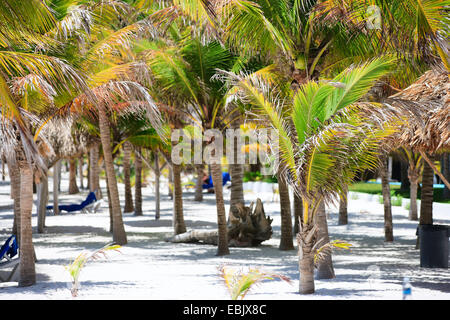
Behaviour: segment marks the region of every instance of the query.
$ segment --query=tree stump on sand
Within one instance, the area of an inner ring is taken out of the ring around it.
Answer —
[[[231,206],[227,222],[229,245],[231,247],[248,247],[257,246],[266,240],[270,239],[273,234],[271,224],[273,220],[270,216],[266,217],[261,200],[258,197],[254,211],[253,209],[254,203],[252,202],[248,208],[240,203]],[[165,241],[176,243],[190,243],[201,242],[201,243],[217,245],[218,241],[218,230],[192,230],[169,238]]]

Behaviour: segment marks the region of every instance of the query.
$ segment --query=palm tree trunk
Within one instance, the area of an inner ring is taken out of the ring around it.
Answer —
[[[433,224],[433,182],[434,174],[433,170],[429,164],[425,160],[423,164],[422,185],[421,196],[420,219],[420,225],[429,224]],[[430,161],[434,161],[434,156],[428,155]]]
[[[233,135],[233,161],[229,165],[230,176],[231,180],[230,199],[230,205],[232,206],[238,203],[245,204],[244,194],[243,189],[243,183],[244,163],[241,161],[244,159],[241,154],[240,146],[238,143],[238,138]],[[231,123],[231,129],[238,130],[240,135],[240,128],[242,121],[242,116],[238,115]]]
[[[197,178],[196,185],[194,201],[198,201],[199,202],[203,201],[203,189],[202,184],[203,186],[204,165],[203,164],[202,164],[195,165],[195,166],[197,174]]]
[[[155,220],[158,220],[160,217],[160,171],[159,158],[159,154],[157,150],[154,155],[155,175]]]
[[[409,220],[415,221],[419,220],[418,219],[417,194],[418,186],[419,173],[416,168],[410,165],[408,169],[408,175],[410,182],[410,201],[409,216]]]
[[[387,157],[382,155],[381,160],[380,172],[382,184],[382,190],[384,206],[384,219],[385,241],[388,242],[393,242],[393,234],[392,211],[391,202],[390,189],[388,176]]]
[[[299,226],[301,222],[301,218],[303,210],[303,202],[300,196],[295,192],[294,193],[294,206],[293,210],[294,214],[294,227],[293,229],[294,235],[297,235],[299,231]]]
[[[319,209],[317,213],[316,222],[318,228],[318,232],[317,239],[323,239],[323,243],[327,243],[330,241],[329,238],[327,220],[324,201],[322,201],[320,205]],[[330,254],[324,257],[323,259],[318,262],[317,271],[317,279],[331,279],[335,278],[334,267],[333,268],[332,255]]]
[[[16,235],[16,236],[20,244],[20,185],[20,170],[17,161],[13,163],[8,162],[8,170],[10,178],[11,184],[11,196],[14,201],[14,219],[13,223],[12,234]]]
[[[5,181],[5,161],[6,163],[5,157],[2,157],[2,181]]]
[[[173,179],[173,166],[171,165],[169,165],[168,183],[168,197],[169,195],[170,199],[173,199],[173,190],[174,186]]]
[[[78,160],[79,179],[80,189],[84,189],[84,185],[83,168],[83,155],[81,155]]]
[[[173,180],[173,199],[174,207],[173,224],[175,236],[176,235],[186,232],[186,228],[183,213],[183,201],[182,197],[181,174],[181,165],[172,164]]]
[[[403,161],[400,162],[401,168],[400,172],[401,174],[401,183],[400,190],[403,191],[407,191],[410,187],[410,181],[408,178],[408,168],[409,166],[407,162]]]
[[[105,169],[107,177],[108,188],[110,193],[110,201],[112,209],[113,225],[113,241],[119,245],[123,245],[127,243],[127,237],[125,232],[120,204],[119,195],[113,160],[111,146],[110,130],[109,121],[104,106],[100,106],[99,111],[99,125],[104,157]]]
[[[53,211],[54,215],[58,215],[59,213],[58,199],[59,193],[59,187],[58,189],[59,183],[59,179],[60,175],[58,173],[60,172],[61,168],[61,160],[59,160],[54,164],[53,169]]]
[[[222,169],[221,164],[210,164],[211,174],[213,182],[216,201],[217,216],[218,226],[218,248],[217,255],[220,256],[229,254],[228,239],[228,233],[225,208],[223,197],[222,174]]]
[[[69,158],[69,194],[75,194],[79,193],[79,189],[77,185],[76,178],[76,174],[77,168],[76,164],[75,159],[71,158],[70,160]]]
[[[348,223],[348,187],[345,187],[345,197],[341,197],[340,199],[339,206],[339,212],[338,225],[347,225]]]
[[[299,257],[299,271],[300,275],[299,288],[299,294],[310,294],[314,293],[315,289],[314,278],[314,255],[312,250],[315,240],[315,236],[310,234],[313,228],[312,224],[306,224],[302,221],[302,227],[300,232],[297,238],[298,243]],[[304,206],[303,210],[306,210],[306,206]],[[309,207],[311,212],[313,210]]]
[[[130,173],[130,162],[132,150],[132,145],[128,141],[124,143],[123,148],[124,155],[123,156],[123,168],[124,174],[125,196],[125,203],[124,212],[133,212],[134,210],[132,194],[131,186]]]
[[[245,204],[243,188],[243,179],[244,165],[242,164],[231,164],[229,165],[230,169],[231,187],[230,191],[230,205],[233,205],[238,203]]]
[[[290,205],[289,191],[288,186],[283,176],[278,172],[278,180],[280,200],[280,205],[281,227],[281,234],[279,248],[281,250],[294,250],[292,228],[292,218],[291,214]]]
[[[450,181],[450,154],[448,153],[444,153],[442,157],[442,172],[445,178],[449,181]],[[443,196],[442,196],[444,200],[446,200],[450,199],[450,189],[445,185],[444,184]]]
[[[45,223],[46,212],[46,208],[48,201],[49,196],[48,181],[48,176],[46,175],[41,177],[40,183],[38,186],[38,206],[37,210],[38,220],[38,228],[37,226],[38,233],[44,233]]]
[[[59,165],[57,168],[57,186],[58,190],[57,188],[58,193],[61,192],[61,184],[62,170],[62,166],[63,162],[61,159]],[[68,171],[67,169],[66,172]]]
[[[90,184],[89,182],[91,192],[95,192],[96,196],[97,199],[101,199],[102,197],[99,178],[100,173],[99,164],[98,166],[99,158],[99,148],[100,146],[98,142],[94,143],[90,150],[90,162],[89,160],[90,166],[89,178]]]
[[[142,160],[140,154],[141,149],[140,148],[136,148],[135,157],[135,216],[139,216],[143,215],[142,208]]]
[[[32,241],[32,223],[31,219],[33,200],[33,172],[29,163],[25,160],[19,160],[20,174],[20,199],[21,213],[20,217],[21,221],[20,226],[20,259],[19,266],[20,270],[19,287],[23,287],[32,285],[36,283],[35,260],[34,249]]]
[[[111,203],[111,196],[108,188],[107,189],[107,194],[108,204],[110,220],[109,231],[111,233],[113,233],[113,225],[114,227],[113,219],[114,219],[113,215],[113,211]],[[106,175],[106,185],[108,186],[108,179]]]

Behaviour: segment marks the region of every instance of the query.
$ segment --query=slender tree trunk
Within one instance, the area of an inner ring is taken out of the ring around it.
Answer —
[[[303,203],[301,198],[295,191],[294,194],[294,210],[293,208],[294,216],[294,226],[293,231],[294,229],[294,235],[297,235],[299,231],[299,226],[301,222],[301,220],[303,209]]]
[[[312,234],[312,229],[313,227],[310,223],[306,224],[302,221],[302,227],[300,232],[297,238],[298,242],[299,258],[299,271],[300,275],[299,288],[299,294],[310,294],[314,293],[315,289],[314,278],[314,254],[312,250],[313,246],[315,242],[315,235]],[[304,206],[304,211],[307,208]],[[312,209],[310,206],[310,212]],[[302,216],[305,214],[303,212]]]
[[[46,208],[48,201],[49,196],[48,181],[48,176],[46,175],[41,177],[40,183],[38,186],[38,206],[37,210],[38,220],[38,233],[44,233],[45,224],[46,212]]]
[[[20,174],[20,199],[21,213],[20,217],[21,221],[20,226],[20,259],[19,266],[20,270],[19,287],[23,287],[32,285],[36,283],[35,260],[34,249],[32,241],[32,223],[31,219],[33,200],[33,172],[31,167],[26,160],[19,160]]]
[[[96,196],[97,199],[101,199],[102,197],[100,185],[100,170],[98,162],[99,162],[99,145],[98,143],[94,143],[90,150],[90,169],[89,176],[90,186],[90,190],[91,192],[95,192]]]
[[[348,188],[346,185],[345,190],[345,197],[341,197],[340,199],[339,206],[339,212],[338,225],[347,225],[348,223]]]
[[[17,161],[13,163],[8,163],[8,170],[10,178],[11,184],[11,196],[14,201],[14,218],[12,232],[16,237],[20,244],[20,211],[21,213],[20,204],[20,170]]]
[[[318,232],[317,239],[323,239],[323,244],[330,242],[328,231],[327,219],[326,215],[325,206],[324,202],[322,201],[317,213],[316,222],[318,228]],[[332,255],[330,254],[324,257],[323,259],[318,262],[317,271],[317,279],[331,279],[335,278],[334,267],[333,268]]]
[[[434,174],[433,170],[425,160],[423,163],[422,185],[421,196],[420,219],[420,225],[429,224],[433,224],[433,182]],[[430,161],[434,161],[434,156],[428,155]]]
[[[155,175],[155,219],[158,220],[160,219],[160,170],[159,157],[159,153],[157,150],[154,155]]]
[[[240,147],[237,137],[233,137],[233,154],[234,158],[232,163],[229,166],[230,176],[231,180],[230,205],[234,205],[238,203],[245,204],[243,188],[243,181],[244,163],[242,163],[242,159]],[[231,128],[235,130],[240,130],[240,126],[242,122],[242,116],[238,116],[231,124]]]
[[[63,162],[61,159],[57,168],[57,189],[58,193],[61,192],[61,184],[62,170],[62,166]],[[67,169],[66,172],[68,171]]]
[[[442,157],[442,169],[441,169],[444,176],[449,182],[450,180],[450,154],[448,153],[444,153]],[[450,199],[450,190],[445,184],[444,186],[443,195],[443,199],[448,200]]]
[[[113,215],[113,211],[111,203],[111,196],[108,188],[107,189],[107,194],[108,204],[110,220],[109,231],[111,233],[113,233],[113,228],[114,224],[113,222],[114,218]],[[108,179],[106,175],[106,185],[108,186]]]
[[[87,188],[90,192],[92,190],[91,185],[91,149],[90,149],[87,155],[87,160],[88,164],[87,169]]]
[[[418,219],[417,195],[418,185],[419,173],[416,168],[414,168],[410,165],[408,169],[408,175],[410,182],[410,201],[409,216],[409,220],[417,221]]]
[[[281,250],[294,250],[292,228],[292,218],[291,214],[290,205],[289,191],[288,186],[284,178],[281,174],[278,174],[278,180],[280,200],[281,229],[281,234],[279,248]]]
[[[213,182],[216,201],[217,216],[218,226],[218,248],[217,255],[220,256],[229,254],[228,239],[228,233],[225,208],[223,197],[222,174],[222,169],[221,164],[210,164],[211,170],[211,174]]]
[[[130,175],[130,162],[132,150],[132,145],[128,141],[124,143],[123,148],[124,155],[123,156],[123,168],[124,174],[125,196],[125,203],[124,212],[133,212],[134,210],[132,194]]]
[[[174,178],[173,171],[173,166],[171,165],[169,165],[168,183],[168,197],[169,195],[170,199],[173,199],[173,193],[174,185],[173,176]]]
[[[384,218],[385,242],[391,242],[394,240],[393,235],[392,211],[391,202],[390,189],[388,176],[387,157],[382,155],[381,161],[380,172],[382,184],[382,190],[384,206]]]
[[[60,175],[58,173],[60,172],[61,168],[61,160],[59,160],[54,164],[53,169],[53,211],[54,215],[58,215],[59,213],[59,200],[58,202],[59,194],[59,188],[58,190],[59,183],[59,179]]]
[[[110,127],[105,108],[104,106],[100,106],[99,111],[99,121],[100,133],[103,149],[105,168],[110,196],[111,196],[110,201],[112,209],[113,223],[113,241],[120,245],[123,245],[127,243],[127,237],[125,232],[120,204],[119,195],[113,160],[111,146]]]
[[[401,185],[400,190],[403,191],[407,191],[410,187],[410,181],[408,178],[408,168],[409,166],[407,162],[402,161],[400,162],[401,168]]]
[[[81,155],[78,160],[79,180],[80,188],[80,189],[84,189],[84,185],[83,168],[83,161],[84,163],[83,155]]]
[[[73,158],[69,159],[69,194],[75,194],[79,193],[79,189],[77,185],[76,178],[76,174],[77,168],[75,159],[71,159]]]
[[[204,173],[204,165],[202,164],[199,164],[195,165],[197,176],[196,187],[195,192],[195,196],[194,201],[198,201],[199,202],[203,201],[203,186],[202,188],[203,182],[203,178],[202,180]]]
[[[135,216],[139,216],[143,215],[142,208],[142,160],[140,154],[141,154],[141,150],[140,148],[136,148],[135,157]]]
[[[181,165],[172,164],[173,180],[173,190],[174,212],[173,221],[174,231],[175,235],[180,234],[186,232],[186,228],[184,219],[183,210],[182,188],[181,181]]]
[[[5,181],[5,161],[6,163],[5,157],[2,157],[2,181]]]
[[[233,205],[238,203],[245,204],[243,188],[243,181],[244,165],[242,164],[231,164],[229,165],[230,169],[231,187],[230,198],[230,205]]]

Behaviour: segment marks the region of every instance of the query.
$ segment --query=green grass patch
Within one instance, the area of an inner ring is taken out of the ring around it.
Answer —
[[[358,182],[349,186],[349,191],[359,192],[372,194],[376,194],[380,195],[382,200],[382,195],[381,184],[373,183],[362,182]],[[410,199],[410,190],[403,191],[405,190],[400,190],[400,185],[390,185],[391,196],[395,197],[399,197]],[[444,200],[442,196],[443,192],[443,188],[434,188],[434,197],[433,201],[436,202],[446,203],[450,203],[449,199]],[[418,189],[418,194],[417,198],[420,199],[421,195],[421,190],[420,185]]]

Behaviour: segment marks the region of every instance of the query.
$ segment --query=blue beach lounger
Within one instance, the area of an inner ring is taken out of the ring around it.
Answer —
[[[19,258],[11,259],[16,256],[18,252],[18,246],[16,238],[14,235],[11,235],[6,241],[3,245],[0,250],[0,269],[6,268],[12,266],[14,267],[9,274],[5,279],[0,276],[0,281],[5,282],[9,282],[13,276],[19,265]]]
[[[93,209],[95,213],[99,207],[101,203],[101,201],[97,201],[96,197],[94,192],[90,192],[85,200],[80,204],[60,205],[58,207],[60,212],[61,211],[73,212],[77,211],[88,212],[92,212],[92,208]],[[53,210],[53,206],[47,206],[46,209],[49,210]]]

